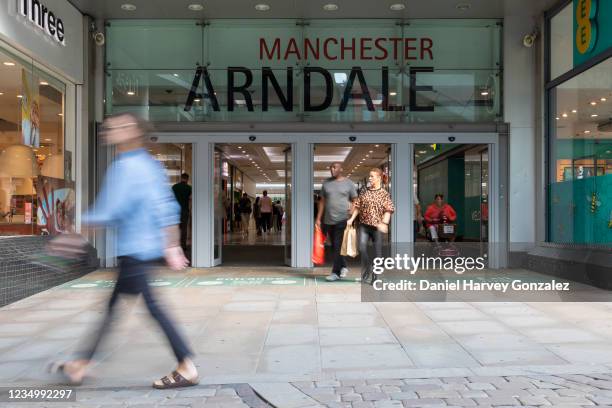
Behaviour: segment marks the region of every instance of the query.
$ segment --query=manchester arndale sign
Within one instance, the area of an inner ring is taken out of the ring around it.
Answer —
[[[285,68],[285,89],[283,90],[272,68],[266,65],[274,61],[286,61],[288,65],[294,60],[310,63],[340,61],[346,60],[355,63],[359,61],[384,60],[427,61],[434,65],[433,39],[424,37],[420,38],[343,38],[329,37],[325,38],[285,39],[276,38],[271,41],[259,37],[259,57],[261,81],[261,109],[265,112],[269,110],[269,91],[270,84],[284,111],[294,111],[294,69],[290,65]],[[435,71],[433,67],[420,65],[408,68],[410,84],[408,105],[394,105],[390,102],[389,77],[389,66],[379,67],[380,87],[381,101],[374,102],[362,68],[357,65],[353,66],[348,75],[344,74],[340,82],[328,69],[308,65],[302,68],[303,110],[307,112],[322,111],[327,110],[332,104],[335,84],[340,87],[341,99],[338,109],[341,112],[346,110],[352,98],[365,102],[368,111],[376,111],[377,104],[382,111],[435,111],[432,104],[417,105],[417,92],[432,91],[432,86],[417,85],[417,74]],[[230,112],[234,110],[236,95],[242,100],[248,111],[254,111],[254,104],[250,88],[253,83],[253,71],[247,67],[233,66],[227,68],[227,108]],[[198,65],[184,110],[190,111],[195,99],[207,99],[213,111],[220,111],[220,107],[208,68]],[[311,84],[314,76],[317,83],[323,83],[324,93],[315,100],[311,97]],[[205,94],[198,94],[198,88],[203,79]]]
[[[61,45],[65,45],[65,28],[62,19],[56,16],[54,12],[46,7],[43,3],[38,0],[18,0],[18,9],[21,15],[38,28],[42,30],[50,37]]]

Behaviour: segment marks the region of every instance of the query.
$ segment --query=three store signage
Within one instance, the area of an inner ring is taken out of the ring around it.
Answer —
[[[61,45],[65,45],[65,27],[63,21],[53,11],[48,8],[38,0],[17,0],[19,13],[33,24],[44,32],[55,41]]]
[[[263,38],[259,38],[259,58],[263,65],[268,61],[287,61],[295,59],[305,62],[325,60],[329,61],[344,60],[385,60],[392,56],[394,60],[402,59],[406,60],[433,61],[433,40],[429,38],[330,38],[307,39],[300,41],[290,37],[284,47],[279,37],[269,43]],[[353,66],[348,75],[342,73],[339,79],[328,70],[320,67],[307,65],[302,68],[303,94],[303,110],[307,112],[322,111],[328,109],[331,105],[334,93],[334,83],[340,86],[342,95],[338,110],[342,112],[346,110],[350,99],[364,100],[368,112],[376,109],[361,66]],[[410,97],[408,106],[391,104],[389,96],[389,67],[383,65],[380,69],[381,98],[378,103],[383,111],[434,111],[433,104],[421,105],[417,104],[417,92],[433,91],[433,86],[417,85],[417,74],[422,73],[431,73],[435,68],[428,66],[408,67],[410,83]],[[285,111],[293,111],[294,102],[293,87],[293,66],[286,67],[286,91],[283,92],[272,68],[264,66],[261,69],[261,108],[264,112],[269,110],[269,94],[268,85],[271,85]],[[245,67],[227,67],[227,111],[233,111],[236,103],[234,95],[239,94],[248,111],[255,111],[252,96],[248,88],[253,84],[253,71]],[[190,111],[196,99],[207,98],[213,111],[220,111],[220,106],[207,68],[198,65],[184,109]],[[325,91],[323,99],[313,103],[311,97],[311,84],[313,75],[324,82]],[[203,78],[205,94],[198,94],[198,88]],[[238,75],[242,76],[241,85],[236,85]],[[352,89],[358,81],[358,92]]]

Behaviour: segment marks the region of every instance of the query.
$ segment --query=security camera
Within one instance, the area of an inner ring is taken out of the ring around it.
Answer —
[[[152,142],[156,142],[158,141],[158,137],[154,136],[152,137],[150,137],[150,141]]]
[[[256,136],[252,135],[250,137],[249,135],[249,140],[252,142],[256,140]]]
[[[353,142],[357,140],[358,139],[354,136],[350,136],[349,139],[352,143]]]
[[[453,136],[449,136],[451,137],[448,137],[449,142],[453,142],[457,139]]]
[[[533,46],[538,35],[538,32],[539,31],[535,30],[531,33],[527,34],[523,37],[523,46],[529,48]]]
[[[105,43],[105,37],[104,33],[98,31],[93,34],[93,38],[96,45],[99,46],[103,46]]]

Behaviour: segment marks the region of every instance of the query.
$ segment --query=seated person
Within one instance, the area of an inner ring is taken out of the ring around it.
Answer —
[[[454,223],[457,218],[456,213],[452,206],[444,202],[444,198],[443,194],[436,194],[435,197],[434,202],[428,206],[424,216],[427,228],[429,231],[433,241],[438,242],[439,240],[437,228],[439,224]],[[451,240],[454,240],[454,236]]]

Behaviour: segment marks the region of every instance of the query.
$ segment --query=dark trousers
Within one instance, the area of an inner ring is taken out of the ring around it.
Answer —
[[[179,229],[180,227],[180,244],[185,254],[188,254],[187,247],[187,240],[189,224],[189,211],[184,211],[186,212],[181,211]]]
[[[255,221],[256,231],[258,235],[261,234],[262,219],[261,216],[255,216]]]
[[[272,213],[270,212],[271,213],[262,212],[261,215],[261,222],[263,232],[270,231],[272,227],[271,223],[272,221]]]
[[[347,265],[345,257],[341,255],[341,248],[344,234],[347,224],[346,220],[340,222],[336,224],[323,224],[323,230],[324,234],[328,235],[331,240],[333,252],[333,263],[332,272],[340,276],[340,272],[342,268],[347,267]]]
[[[373,282],[377,278],[372,272],[372,264],[373,260],[370,256],[369,251],[369,241],[372,240],[374,248],[375,257],[382,257],[383,253],[382,246],[382,233],[374,226],[362,224],[359,230],[359,250],[361,258],[362,276],[362,281],[366,281],[370,276]]]
[[[88,346],[82,354],[84,359],[90,360],[104,337],[109,331],[116,310],[115,308],[119,295],[137,295],[142,294],[149,312],[159,325],[166,336],[170,344],[177,361],[181,361],[193,354],[164,311],[160,308],[153,295],[148,284],[148,280],[149,270],[153,263],[149,261],[141,261],[131,257],[119,257],[119,275],[108,304],[107,312],[101,325],[91,338]]]

